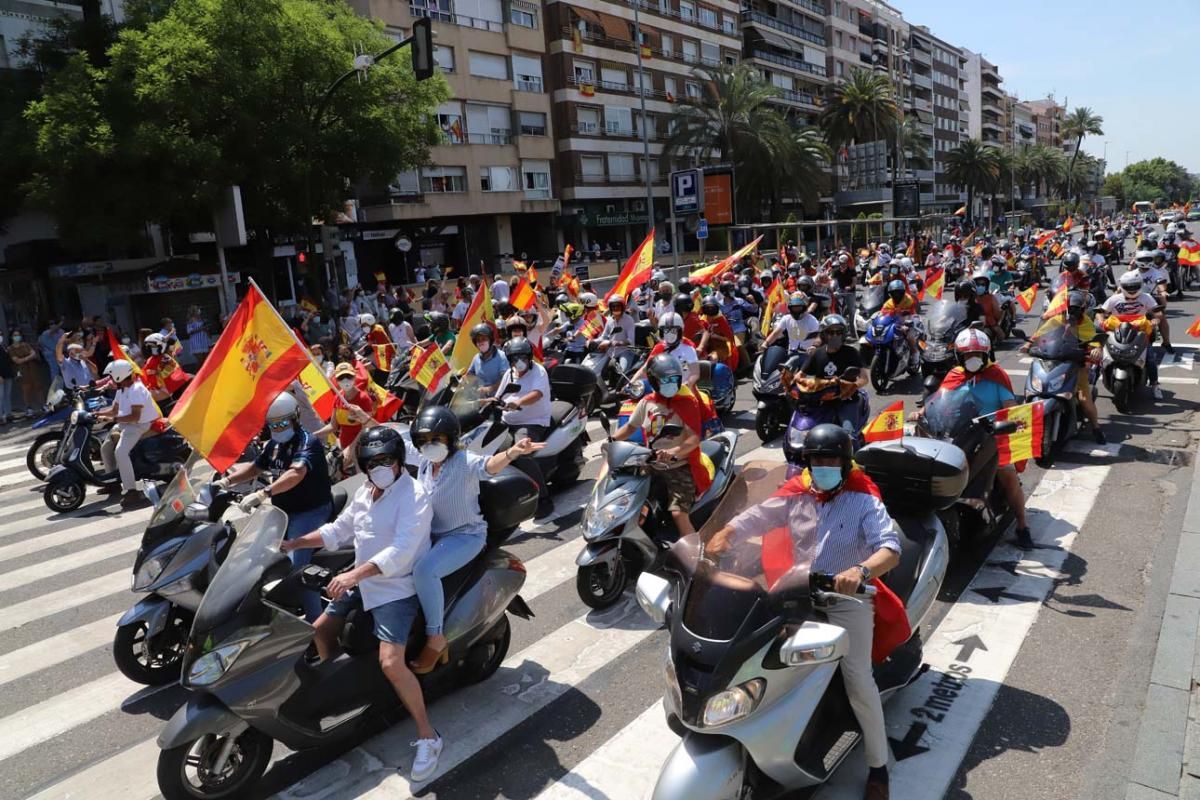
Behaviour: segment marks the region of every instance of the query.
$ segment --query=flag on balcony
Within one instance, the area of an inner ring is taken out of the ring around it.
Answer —
[[[672,103],[676,102],[675,96],[670,92],[666,92],[666,98],[667,102]]]
[[[582,34],[581,30],[578,27],[572,30],[572,39],[575,53],[580,53],[583,51]]]
[[[653,52],[651,47],[647,45],[642,45],[640,49],[641,49],[641,57],[645,60],[651,60],[653,56],[652,53]]]
[[[594,85],[590,84],[583,84],[580,88],[581,94],[586,97],[591,97],[595,95]]]
[[[462,143],[465,139],[462,125],[460,120],[456,118],[451,122],[449,127],[453,140],[457,143]]]

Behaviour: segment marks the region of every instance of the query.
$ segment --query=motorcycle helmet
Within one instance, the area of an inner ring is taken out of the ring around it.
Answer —
[[[849,254],[843,253],[838,256],[837,262],[840,266],[844,267],[850,263],[850,259]]]
[[[895,263],[902,271],[910,271],[914,269],[914,264],[912,259],[907,256],[901,256]]]
[[[1135,269],[1124,273],[1120,276],[1119,283],[1120,288],[1127,298],[1134,299],[1143,292],[1143,282],[1140,274]]]
[[[985,367],[990,359],[991,347],[990,339],[984,331],[973,328],[968,328],[960,332],[955,338],[954,345],[957,363],[970,373],[977,373]]]
[[[689,295],[693,292],[693,288],[689,280],[686,278],[679,283],[678,289],[678,293],[683,294],[689,294]]]
[[[134,373],[133,365],[129,361],[122,359],[118,359],[109,363],[104,369],[103,374],[117,383],[121,383],[132,377]]]
[[[728,281],[724,281],[720,284],[719,289],[720,293],[727,297],[731,297],[736,293],[737,287],[737,282],[730,280]]]
[[[1165,250],[1158,249],[1154,251],[1153,256],[1154,263],[1159,266],[1165,264],[1167,257]]]
[[[495,341],[495,333],[491,325],[482,322],[472,327],[469,334],[471,342],[478,347],[477,340],[482,339],[486,339],[489,345],[494,345]],[[484,348],[478,348],[482,351]]]
[[[810,462],[815,457],[836,458],[840,460],[843,480],[849,475],[853,461],[853,441],[849,432],[839,425],[828,423],[823,423],[812,428],[805,438],[802,450],[802,454],[805,460]],[[840,484],[825,491],[835,491],[842,485]]]
[[[578,303],[568,302],[558,308],[565,316],[568,321],[573,323],[577,321],[582,317],[584,310],[583,306]]]
[[[903,300],[907,293],[904,283],[900,280],[892,280],[887,286],[886,290],[889,297],[895,304],[899,304]]]
[[[680,293],[674,297],[672,305],[675,313],[685,316],[693,311],[694,304],[692,296],[688,293]]]
[[[376,318],[371,313],[363,313],[358,316],[359,325],[369,329],[374,327],[376,323]]]
[[[651,275],[649,280],[649,284],[652,289],[657,287],[659,283],[666,280],[667,278],[666,274],[661,270],[654,270]]]
[[[994,248],[990,245],[986,245],[980,250],[980,255],[981,259],[985,260],[989,260],[995,253]]]
[[[983,269],[978,269],[972,276],[971,280],[977,295],[986,294],[990,287],[991,282],[989,274]]]
[[[720,304],[714,295],[709,295],[702,300],[701,305],[701,314],[704,316],[715,316],[720,314]]]
[[[1007,262],[1003,256],[996,255],[991,258],[990,263],[992,268],[998,270],[1002,270],[1006,268]]]
[[[445,406],[431,406],[423,409],[414,421],[410,430],[412,444],[419,450],[433,440],[435,436],[441,437],[451,453],[456,451],[461,433],[460,423],[457,415]]]
[[[360,472],[365,474],[369,471],[368,466],[371,461],[379,457],[388,457],[401,465],[405,463],[406,449],[402,435],[394,428],[382,425],[368,429],[357,442],[357,464]]]
[[[1089,294],[1083,291],[1073,290],[1068,293],[1068,315],[1071,320],[1078,321],[1082,319],[1090,305],[1089,300]]]
[[[682,317],[678,313],[669,312],[662,315],[659,320],[659,338],[669,346],[673,346],[681,340],[684,325]]]
[[[668,353],[660,353],[652,358],[647,366],[647,377],[654,390],[668,397],[674,396],[682,386],[683,378],[683,369],[681,364],[675,356]]]
[[[969,300],[975,296],[974,284],[969,280],[964,279],[959,281],[955,286],[954,293],[954,297],[956,301]]]
[[[298,419],[299,407],[298,401],[290,392],[285,390],[278,395],[269,405],[266,417],[267,424],[284,420]]]
[[[1069,252],[1062,257],[1062,268],[1065,270],[1072,270],[1077,269],[1080,265],[1080,257],[1078,253],[1073,252]]]
[[[799,278],[797,282],[797,290],[811,296],[815,287],[815,283],[812,277],[806,275]]]
[[[508,320],[505,327],[506,334],[509,340],[515,337],[525,337],[528,335],[529,325],[526,320],[519,316],[514,316]]]
[[[624,296],[619,294],[614,294],[608,299],[607,304],[608,310],[611,312],[618,308],[623,312],[626,308],[626,300]]]
[[[877,250],[880,253],[891,254],[891,246],[886,243],[882,243],[878,245]]]
[[[751,280],[747,278],[742,278],[737,283],[738,293],[744,296],[750,295],[753,285]]]
[[[843,342],[848,326],[846,318],[839,314],[828,314],[822,318],[819,324],[819,335],[823,342],[828,343],[830,338],[836,336],[842,337]]]
[[[1151,229],[1146,235],[1146,238],[1154,242],[1158,241],[1159,235],[1159,231]]]
[[[405,320],[404,312],[399,309],[395,309],[390,312],[389,320],[392,325],[401,325]]]
[[[509,363],[515,369],[518,361],[523,361],[527,368],[532,365],[534,353],[533,348],[529,341],[525,338],[510,338],[503,347],[503,351]]]
[[[564,292],[556,294],[552,299],[551,304],[551,308],[556,308],[570,303],[570,296]]]
[[[143,350],[149,355],[159,355],[165,352],[166,348],[166,341],[162,334],[156,332],[147,335],[143,341]]]
[[[793,318],[798,319],[806,312],[808,304],[808,300],[806,296],[803,292],[798,291],[793,293],[788,297],[787,304],[787,308],[789,313]]]
[[[580,295],[579,300],[584,307],[584,308],[589,310],[597,308],[599,304],[599,301],[596,295],[590,292],[585,292]]]

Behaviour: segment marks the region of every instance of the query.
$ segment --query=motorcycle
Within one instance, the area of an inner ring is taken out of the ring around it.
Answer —
[[[678,536],[651,464],[655,457],[654,443],[659,439],[677,437],[683,432],[679,425],[667,425],[645,445],[624,441],[607,441],[602,446],[605,462],[604,470],[595,485],[582,519],[584,547],[577,558],[576,588],[581,600],[591,608],[606,608],[618,601],[632,575],[661,569],[663,553]],[[700,448],[716,468],[712,483],[696,501],[689,516],[694,526],[702,526],[730,484],[733,478],[737,432],[727,431],[701,441]],[[611,435],[611,424],[605,414],[598,417],[606,433]]]
[[[1056,455],[1080,429],[1081,421],[1075,391],[1078,369],[1089,369],[1090,390],[1094,400],[1096,393],[1096,372],[1086,364],[1087,348],[1066,325],[1046,327],[1030,340],[1032,346],[1029,352],[1033,359],[1026,380],[1024,393],[1026,402],[1041,402],[1043,406],[1043,439],[1042,455],[1035,460],[1039,467],[1047,469],[1053,465]]]
[[[311,564],[294,571],[279,547],[287,527],[287,514],[266,505],[257,510],[239,532],[198,607],[183,653],[181,684],[191,695],[159,734],[158,789],[167,800],[244,797],[265,772],[276,740],[292,751],[339,745],[362,731],[365,721],[399,708],[399,698],[381,670],[370,612],[351,611],[341,637],[345,652],[319,664],[306,657],[315,631],[303,618],[302,603],[306,591],[323,591],[337,572],[354,565],[354,550],[316,551]],[[521,522],[534,516],[538,488],[519,470],[510,469],[481,481],[480,506],[488,525],[487,543],[481,555],[444,579],[449,662],[418,678],[427,694],[483,681],[497,671],[508,653],[511,637],[509,613],[529,620],[533,615],[519,593],[527,575],[524,564],[501,546]],[[422,616],[417,616],[406,652],[419,652],[425,641]]]
[[[885,393],[889,386],[909,374],[913,374],[918,367],[911,353],[905,330],[907,324],[902,322],[899,316],[880,312],[871,318],[866,331],[865,338],[873,353],[870,370],[871,383],[878,393]],[[910,324],[916,328],[919,341],[924,338],[920,318],[912,317]]]
[[[814,391],[796,394],[795,406],[784,441],[783,451],[788,464],[787,477],[793,477],[809,465],[803,455],[804,443],[810,430],[820,424],[831,423],[847,428],[853,438],[855,451],[864,445],[862,430],[869,420],[870,412],[869,396],[861,388],[850,400],[839,400],[840,388],[836,379],[809,379],[815,383]],[[856,381],[859,375],[858,368],[851,367],[841,376],[841,380]]]
[[[873,285],[869,285],[865,288],[857,305],[855,316],[855,329],[859,332],[860,338],[859,342],[860,346],[866,344],[866,335],[869,325],[869,320],[877,314],[882,308],[887,299],[886,287],[882,282]]]
[[[776,534],[741,523],[723,531],[738,514],[774,494],[784,479],[782,467],[757,463],[748,465],[700,533],[677,542],[667,554],[666,577],[644,572],[636,587],[639,604],[655,621],[665,622],[670,634],[665,670],[668,684],[664,700],[668,726],[682,737],[662,767],[651,797],[655,800],[737,800],[748,797],[777,797],[827,782],[862,736],[837,667],[848,649],[846,630],[828,622],[821,611],[831,603],[857,603],[857,598],[832,592],[832,576],[813,572],[810,556],[798,555],[784,572],[765,543]],[[900,530],[903,548],[900,564],[881,578],[904,604],[913,635],[875,669],[876,682],[885,701],[918,676],[922,668],[921,627],[947,574],[949,547],[936,511],[953,505],[966,480],[965,457],[949,443],[906,437],[898,445],[871,444],[857,453],[861,465],[880,487],[884,502]],[[719,532],[729,538],[723,547],[710,547]]]
[[[32,475],[39,481],[45,481],[50,470],[61,461],[65,453],[65,431],[69,424],[71,412],[75,410],[97,411],[108,405],[104,394],[90,387],[82,390],[67,390],[64,395],[65,403],[44,415],[32,424],[31,429],[37,430],[54,425],[61,426],[56,429],[43,432],[34,439],[26,453],[26,465]],[[87,457],[93,461],[100,461],[100,443],[98,437],[93,437],[86,451]]]
[[[958,334],[968,326],[966,308],[952,300],[942,300],[934,303],[929,310],[925,346],[922,353],[921,370],[923,378],[923,399],[927,398],[936,391],[948,372],[955,366],[954,341]]]
[[[981,416],[968,386],[953,389],[940,389],[929,398],[916,426],[918,436],[949,442],[964,453],[968,470],[968,481],[953,506],[938,512],[952,546],[959,547],[969,543],[988,544],[1001,525],[1009,520],[1010,508],[1005,492],[994,484],[999,467],[999,454],[995,436],[1016,430],[1016,422],[997,422],[991,417]]]
[[[777,343],[762,350],[754,364],[752,392],[757,402],[755,417],[755,431],[760,440],[765,444],[779,435],[788,416],[789,407],[785,389],[782,384],[781,370],[788,358],[789,353],[786,344]]]
[[[719,362],[704,360],[698,362],[699,376],[697,387],[711,398],[716,413],[720,416],[732,411],[736,401],[736,381],[731,375],[726,388],[722,391],[716,391],[714,381],[714,370]]]
[[[53,467],[48,474],[43,496],[44,501],[51,510],[60,513],[70,512],[80,507],[85,499],[87,485],[103,487],[119,484],[120,479],[117,473],[101,473],[86,454],[94,438],[93,429],[97,419],[92,412],[76,409],[71,412],[64,435],[64,455],[60,463]],[[167,482],[189,458],[190,448],[185,439],[173,430],[168,429],[158,434],[149,434],[140,440],[130,454],[136,478],[141,481]]]
[[[1138,390],[1147,383],[1146,361],[1151,340],[1147,334],[1132,323],[1146,318],[1141,315],[1121,315],[1117,317],[1120,322],[1116,330],[1109,335],[1104,344],[1100,372],[1104,386],[1111,393],[1114,405],[1120,413],[1128,413]]]

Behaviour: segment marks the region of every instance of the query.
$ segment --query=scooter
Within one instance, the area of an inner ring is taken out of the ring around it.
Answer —
[[[655,621],[665,622],[670,634],[665,670],[668,683],[664,704],[668,726],[682,738],[663,765],[651,796],[655,800],[739,800],[746,797],[778,797],[828,781],[862,736],[837,667],[849,649],[845,630],[827,621],[822,612],[830,603],[858,603],[857,598],[832,592],[832,576],[811,572],[809,558],[792,556],[791,568],[779,569],[778,548],[766,547],[774,532],[736,527],[723,549],[711,546],[718,533],[743,511],[776,493],[785,468],[748,464],[699,535],[683,539],[668,551],[666,577],[644,572],[636,587],[639,604]],[[951,506],[967,481],[964,453],[948,443],[907,437],[896,443],[870,444],[855,457],[880,488],[884,502],[900,531],[903,549],[900,564],[882,579],[904,604],[913,635],[874,670],[876,682],[885,701],[917,677],[923,666],[920,626],[927,618],[949,567],[949,546],[936,511]]]
[[[1085,346],[1062,325],[1035,339],[1029,352],[1033,359],[1025,381],[1025,402],[1041,402],[1043,406],[1043,438],[1042,455],[1036,459],[1037,466],[1047,469],[1052,466],[1057,455],[1076,434],[1082,425],[1075,393],[1078,369],[1088,369],[1092,399],[1096,396],[1096,371],[1086,364]]]
[[[1121,413],[1128,413],[1138,390],[1147,383],[1146,363],[1150,339],[1144,332],[1133,325],[1130,319],[1119,317],[1121,321],[1117,329],[1105,341],[1101,365],[1101,375],[1105,388],[1111,393],[1115,407]]]
[[[865,336],[869,326],[869,322],[882,308],[887,299],[885,284],[881,283],[873,285],[869,285],[865,288],[857,305],[855,316],[855,328],[860,336],[859,345],[867,344]]]
[[[279,547],[287,527],[287,514],[265,505],[256,511],[238,535],[199,605],[184,652],[181,684],[192,693],[159,735],[158,788],[167,800],[244,797],[267,769],[275,740],[294,751],[337,745],[361,731],[366,720],[399,707],[399,699],[380,668],[370,612],[351,611],[341,637],[343,654],[316,664],[306,656],[315,631],[303,618],[302,603],[306,591],[323,591],[337,572],[354,565],[354,550],[316,551],[311,564],[294,571]],[[511,468],[480,482],[480,506],[488,525],[487,543],[481,555],[444,579],[449,663],[419,678],[426,692],[456,688],[485,680],[498,670],[508,652],[511,636],[508,613],[527,619],[534,615],[518,594],[527,576],[523,563],[501,547],[521,522],[534,516],[538,487],[520,471]],[[424,624],[419,614],[408,640],[406,652],[419,652],[424,643]]]
[[[798,395],[795,401],[795,408],[784,440],[783,451],[788,464],[787,477],[793,477],[809,465],[802,451],[809,431],[818,425],[828,423],[845,427],[852,436],[855,451],[864,445],[862,430],[869,420],[870,408],[868,393],[860,389],[848,400],[839,400],[840,388],[835,380],[821,380],[822,385],[814,391]],[[841,375],[841,380],[858,381],[859,368],[850,367]]]
[[[64,403],[35,421],[30,428],[34,430],[56,426],[54,430],[46,430],[35,438],[27,451],[26,464],[31,474],[39,481],[45,481],[50,470],[61,461],[65,453],[64,434],[69,424],[71,412],[75,410],[98,411],[108,404],[103,392],[90,388],[79,390],[67,390],[64,396]],[[86,451],[88,458],[96,462],[100,459],[100,443],[98,437],[93,437]]]
[[[954,341],[958,334],[968,326],[966,308],[950,300],[942,300],[937,302],[929,309],[925,346],[922,353],[921,368],[923,379],[923,400],[935,392],[948,372],[955,366]]]
[[[787,345],[779,343],[763,349],[754,364],[752,394],[758,402],[755,415],[755,431],[760,440],[765,443],[777,437],[782,430],[790,410],[782,380],[781,370],[789,356]]]
[[[919,365],[912,357],[905,331],[906,324],[896,315],[879,312],[872,317],[867,327],[865,336],[866,342],[873,350],[870,371],[871,384],[878,393],[885,393],[891,385],[907,375],[915,373]],[[924,338],[919,317],[913,317],[910,322],[917,330],[918,339]]]
[[[586,543],[576,560],[578,566],[576,587],[581,600],[592,608],[606,608],[617,602],[632,576],[661,568],[664,552],[678,535],[650,466],[655,457],[654,443],[659,439],[677,437],[683,432],[679,425],[667,425],[645,445],[610,440],[602,445],[606,468],[596,483],[582,519],[583,537]],[[696,501],[689,516],[696,528],[703,524],[732,482],[737,432],[727,431],[701,441],[700,448],[716,468],[712,483]],[[598,417],[605,432],[611,435],[611,423],[605,414]]]
[[[51,510],[60,513],[70,512],[80,507],[85,499],[87,485],[102,487],[118,484],[120,479],[117,473],[100,473],[87,455],[97,417],[91,412],[76,409],[71,413],[64,436],[65,449],[63,460],[49,471],[43,495],[44,502]],[[146,435],[131,451],[131,460],[137,479],[141,481],[165,482],[175,475],[188,459],[191,449],[185,439],[173,430],[168,429],[160,433]]]
[[[718,415],[723,415],[732,411],[736,400],[736,382],[731,373],[727,386],[721,391],[715,390],[714,373],[719,362],[703,360],[698,362],[699,376],[697,387],[708,395],[712,400],[714,409]]]

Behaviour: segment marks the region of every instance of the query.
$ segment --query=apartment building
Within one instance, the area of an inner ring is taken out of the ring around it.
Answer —
[[[578,247],[614,249],[628,254],[644,236],[648,220],[653,220],[661,240],[669,236],[668,186],[662,158],[671,118],[681,98],[701,96],[701,70],[738,62],[742,51],[738,3],[733,0],[641,0],[636,5],[618,0],[592,0],[583,4],[554,0],[546,4],[547,78],[552,104],[552,122],[556,133],[555,176],[562,195],[564,235]],[[654,206],[648,209],[647,182]]]
[[[1025,101],[1033,113],[1035,129],[1035,139],[1037,144],[1058,148],[1062,146],[1061,126],[1065,117],[1066,109],[1055,101],[1052,96],[1042,99]]]
[[[928,28],[913,29],[912,37],[914,66],[914,88],[918,84],[917,71],[928,73],[929,87],[928,95],[932,105],[933,171],[932,197],[927,205],[923,201],[923,211],[939,213],[954,212],[966,197],[960,187],[950,182],[946,175],[948,154],[957,148],[966,137],[969,117],[969,99],[965,90],[965,72],[967,61],[962,50],[931,33]]]
[[[1005,142],[1006,96],[1001,88],[1002,80],[996,66],[980,55],[964,49],[963,54],[966,59],[965,85],[969,104],[969,136],[991,145],[1002,146]]]
[[[841,6],[843,0],[746,0],[741,5],[741,30],[744,38],[743,59],[757,67],[766,79],[781,91],[776,103],[799,124],[814,124],[820,109],[829,79],[827,48],[826,18],[833,5]]]
[[[554,229],[561,206],[552,181],[555,155],[549,86],[545,76],[546,48],[545,11],[541,3],[524,0],[350,0],[359,14],[381,21],[395,38],[409,34],[414,18],[431,17],[436,33],[435,58],[451,89],[451,98],[435,111],[444,141],[431,149],[431,164],[399,175],[393,183],[359,198],[358,216],[362,231],[358,258],[410,277],[418,262],[454,264],[462,271],[477,272],[481,262],[491,271],[507,256],[524,252],[545,255],[559,248]],[[406,239],[413,246],[403,253],[396,244]]]

